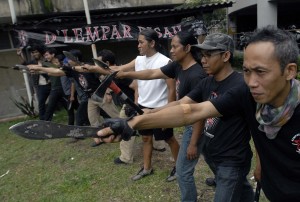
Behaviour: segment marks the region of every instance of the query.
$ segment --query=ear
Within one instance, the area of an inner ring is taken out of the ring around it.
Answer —
[[[224,63],[229,61],[231,54],[229,51],[226,51],[223,55],[223,61]]]
[[[185,46],[185,52],[187,53],[191,51],[191,45],[189,44]]]
[[[155,46],[155,41],[153,39],[150,43],[150,45],[153,49]]]
[[[290,80],[296,78],[297,74],[297,64],[295,63],[290,63],[285,67],[284,72],[284,74],[286,78],[286,80]]]

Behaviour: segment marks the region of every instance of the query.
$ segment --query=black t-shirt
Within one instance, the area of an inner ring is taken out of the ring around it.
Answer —
[[[200,64],[196,63],[187,69],[183,70],[180,64],[176,62],[173,62],[161,67],[161,71],[167,76],[170,78],[172,78],[176,79],[176,99],[179,100],[192,90],[201,80],[207,76],[207,75]]]
[[[230,116],[225,116],[217,118],[210,118],[206,120],[202,139],[203,143],[203,152],[211,158],[215,164],[225,166],[245,166],[250,164],[252,156],[252,152],[249,144],[250,138],[250,133],[242,114],[238,113]],[[230,89],[240,85],[244,82],[243,77],[240,73],[234,72],[223,80],[219,82],[215,80],[213,76],[210,76],[204,79],[198,84],[194,90],[190,92],[187,96],[196,102],[200,102],[222,97],[224,93]]]
[[[60,77],[54,76],[49,76],[49,79],[51,83],[51,89],[54,90],[62,90],[62,86],[61,82]]]
[[[87,93],[88,97],[92,97],[91,96],[95,90],[99,87],[100,83],[100,81],[96,73],[83,73],[73,70],[69,67],[63,67],[62,69],[65,73],[67,77],[71,77],[74,78],[75,82],[77,82],[78,86],[86,93]]]
[[[264,193],[270,201],[300,201],[300,126],[299,122],[300,118],[300,105],[296,108],[294,113],[290,120],[281,128],[275,139],[268,139],[265,133],[258,130],[258,123],[255,118],[256,104],[248,88],[245,84],[229,91],[219,99],[213,100],[211,101],[218,111],[224,116],[232,116],[236,114],[242,114],[246,120],[251,132],[261,162],[262,170],[261,182]]]

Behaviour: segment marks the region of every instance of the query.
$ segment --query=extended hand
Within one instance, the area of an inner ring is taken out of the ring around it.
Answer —
[[[117,78],[121,79],[126,78],[126,72],[125,72],[121,70],[117,72],[119,73],[116,74],[116,78]]]
[[[97,135],[101,137],[105,137],[110,134],[116,134],[117,136],[120,135],[122,139],[126,141],[130,140],[131,136],[132,136],[136,135],[136,131],[133,130],[128,124],[126,119],[116,118],[114,119],[105,119],[105,120],[102,125],[111,129],[112,130],[107,130],[107,128],[101,129],[103,130],[98,131]],[[117,138],[116,136],[115,138]]]
[[[35,72],[40,70],[40,66],[39,65],[31,64],[32,65],[27,65],[28,69],[29,69],[30,73],[35,73]]]

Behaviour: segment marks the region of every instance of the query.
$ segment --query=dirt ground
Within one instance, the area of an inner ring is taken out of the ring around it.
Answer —
[[[205,179],[209,177],[213,177],[213,174],[206,163],[203,158],[203,156],[201,156],[195,168],[195,172],[194,174],[198,195],[198,201],[213,201],[214,196],[215,192],[215,187],[211,187],[206,185],[205,183]],[[156,169],[162,169],[169,168],[171,169],[174,165],[174,160],[172,157],[168,144],[166,144],[166,150],[165,152],[153,151],[152,162],[153,168]],[[136,163],[137,162],[141,163],[142,161],[142,145],[141,138],[139,137],[136,144],[135,145],[136,154],[134,158],[134,162]],[[251,170],[248,177],[249,181],[252,185],[254,188],[256,185],[254,181],[250,179],[253,175],[253,170]],[[175,136],[179,143],[180,143],[182,138],[182,133],[178,131],[175,135]],[[259,201],[267,201],[264,196],[262,192],[261,194],[261,200]]]

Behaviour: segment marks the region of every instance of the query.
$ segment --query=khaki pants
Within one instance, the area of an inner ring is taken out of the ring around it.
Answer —
[[[124,141],[123,139],[120,143],[120,148],[121,154],[119,158],[120,158],[120,160],[126,163],[133,163],[133,149],[135,140],[135,136],[132,136],[130,140],[128,141]],[[127,116],[125,114],[125,104],[124,104],[120,112],[120,118],[127,118]]]
[[[120,160],[126,163],[133,163],[133,154],[135,138],[137,137],[133,136],[129,141],[123,141],[123,139],[120,143],[120,148],[121,154],[119,158],[120,158]],[[161,149],[165,148],[165,141],[163,140],[157,141],[153,139],[153,147],[157,149]],[[127,118],[125,114],[125,110],[124,109],[125,105],[124,104],[120,112],[120,118]]]
[[[102,108],[111,118],[115,118],[119,117],[119,112],[117,108],[113,102],[109,103],[101,102],[94,101],[93,99],[89,99],[88,102],[88,118],[91,125],[96,127],[100,126],[103,121],[103,117],[100,116],[100,108]]]

